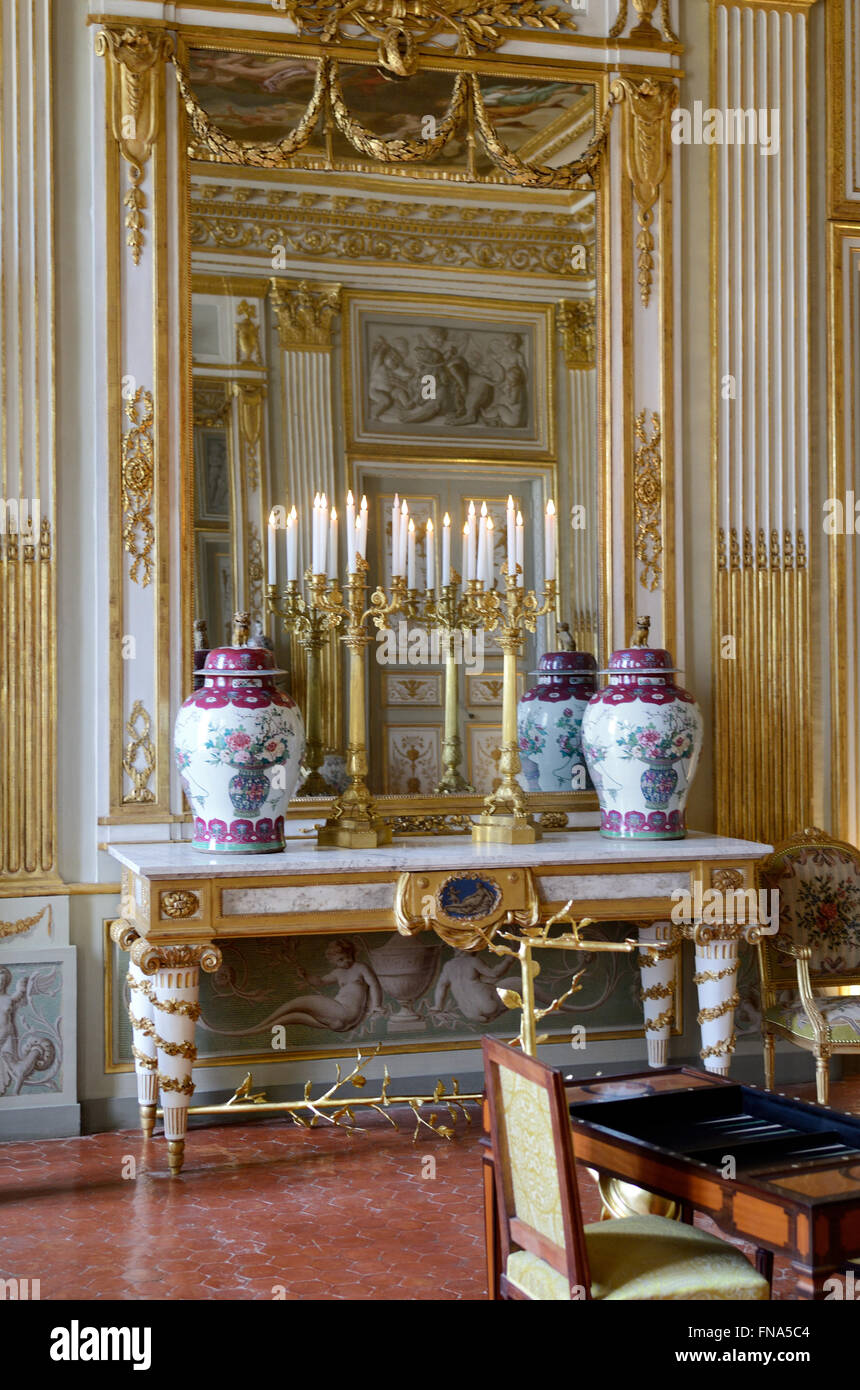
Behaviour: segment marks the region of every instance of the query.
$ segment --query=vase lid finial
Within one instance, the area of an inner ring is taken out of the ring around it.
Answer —
[[[246,610],[234,613],[232,621],[232,639],[231,643],[233,647],[239,647],[247,645],[250,629],[250,614]]]
[[[646,615],[637,617],[636,621],[637,625],[630,642],[631,647],[647,647],[650,627],[650,617]]]

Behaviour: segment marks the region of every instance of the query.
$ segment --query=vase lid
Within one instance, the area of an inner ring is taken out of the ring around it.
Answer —
[[[610,655],[608,674],[634,672],[668,674],[676,671],[671,652],[665,649],[659,649],[642,646],[635,646],[616,650]]]
[[[252,647],[241,645],[214,648],[207,653],[203,671],[203,675],[233,675],[271,677],[287,674],[284,670],[274,667],[272,654],[266,647]]]
[[[527,673],[536,676],[549,674],[591,676],[597,673],[596,659],[591,653],[579,651],[563,651],[547,652],[540,656],[538,670]]]

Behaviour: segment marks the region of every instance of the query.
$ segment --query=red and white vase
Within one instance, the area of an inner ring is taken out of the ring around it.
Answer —
[[[667,650],[633,647],[613,652],[609,665],[609,684],[592,697],[583,719],[582,744],[587,765],[601,806],[601,834],[611,838],[650,839],[682,838],[686,835],[685,806],[702,747],[703,719],[693,696],[674,683],[672,655]]]
[[[581,744],[581,731],[583,715],[596,686],[596,660],[590,653],[560,651],[547,653],[539,658],[538,683],[522,695],[517,708],[518,745],[521,765],[518,781],[528,792],[568,792],[572,789],[581,790],[589,786]]]
[[[203,670],[204,685],[186,698],[177,717],[174,739],[174,756],[184,790],[194,814],[193,847],[205,852],[222,854],[278,851],[285,847],[284,829],[286,809],[296,789],[306,742],[301,713],[290,696],[277,689],[274,678],[284,673],[274,668],[271,653],[263,647],[220,647],[208,652]]]

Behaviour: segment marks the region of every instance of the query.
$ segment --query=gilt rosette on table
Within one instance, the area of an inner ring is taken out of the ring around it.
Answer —
[[[521,766],[518,781],[528,792],[552,792],[582,790],[590,786],[581,743],[582,720],[589,702],[595,691],[596,661],[590,653],[559,651],[545,654],[539,659],[538,683],[522,695],[517,707],[517,729]]]
[[[275,677],[284,673],[275,669],[267,649],[236,646],[213,649],[205,660],[203,689],[193,692],[181,706],[176,722],[174,744],[176,765],[194,816],[193,847],[208,853],[242,853],[275,851],[285,848],[284,828],[286,811],[298,781],[305,740],[302,717],[291,697],[276,688]]]
[[[648,839],[682,838],[686,835],[685,806],[701,750],[703,731],[702,717],[694,697],[673,682],[673,659],[668,651],[635,646],[613,652],[609,667],[610,684],[593,696],[583,718],[582,741],[586,763],[600,801],[602,835],[613,838]]]

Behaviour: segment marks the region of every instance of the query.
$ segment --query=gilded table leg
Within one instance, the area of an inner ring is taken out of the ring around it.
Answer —
[[[736,936],[731,939],[703,939],[697,932],[695,940],[695,970],[694,981],[697,985],[699,1006],[698,1019],[702,1042],[701,1055],[706,1069],[721,1075],[728,1075],[730,1058],[735,1048],[734,1011],[740,999],[736,991],[739,944]]]
[[[763,1037],[765,1088],[773,1091],[775,1080],[775,1039],[773,1034],[769,1032],[764,1032]]]
[[[667,1066],[670,1031],[674,1020],[674,992],[676,943],[672,946],[672,924],[667,921],[639,927],[641,991],[647,1040],[648,1066],[659,1068]],[[640,948],[650,943],[663,943],[667,948],[654,955]]]
[[[152,976],[154,1031],[153,1040],[157,1050],[157,1077],[162,1103],[164,1133],[168,1143],[168,1161],[171,1175],[178,1175],[183,1166],[188,1107],[193,1094],[192,1065],[197,1055],[194,1041],[195,1025],[200,1012],[198,1000],[200,966],[211,973],[221,964],[221,952],[211,944],[187,946],[151,944],[142,938],[131,947],[132,961],[144,975]]]
[[[155,1041],[156,1030],[154,1022],[154,992],[152,982],[145,977],[137,965],[130,960],[128,972],[128,982],[131,997],[129,1011],[133,1032],[133,1047],[141,1128],[145,1140],[152,1136],[155,1122],[158,1097],[158,1070],[157,1049]]]

